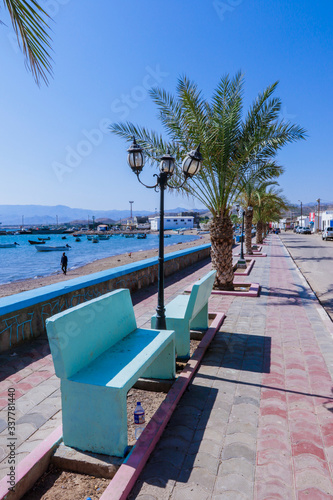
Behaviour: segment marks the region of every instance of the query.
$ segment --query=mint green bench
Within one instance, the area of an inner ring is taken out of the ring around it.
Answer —
[[[208,327],[208,302],[214,283],[216,272],[215,270],[210,272],[193,285],[190,295],[179,295],[168,304],[166,306],[166,324],[167,328],[175,331],[176,354],[178,359],[188,359],[190,352],[190,329],[197,330],[206,330]],[[154,328],[156,324],[156,314],[151,319],[151,327]]]
[[[137,328],[134,312],[129,290],[121,289],[66,310],[46,320],[46,328],[56,373],[61,380],[63,438],[66,445],[85,451],[118,456],[123,456],[128,445],[127,430],[127,392],[140,377],[166,379],[175,378],[175,332]]]

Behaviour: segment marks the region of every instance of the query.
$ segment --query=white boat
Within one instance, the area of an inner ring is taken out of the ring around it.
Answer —
[[[71,248],[69,245],[63,246],[49,246],[45,245],[39,246],[36,245],[35,247],[37,251],[41,252],[58,251],[67,251]]]
[[[14,247],[19,246],[19,244],[15,242],[13,243],[0,244],[0,248],[16,248]]]

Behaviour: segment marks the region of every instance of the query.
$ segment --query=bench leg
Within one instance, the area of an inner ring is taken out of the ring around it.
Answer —
[[[207,330],[208,328],[208,302],[203,308],[190,323],[190,328],[194,330]]]
[[[143,374],[142,377],[146,378],[159,379],[171,379],[175,378],[176,371],[175,360],[175,335],[171,343],[170,341],[165,348]]]
[[[67,380],[61,380],[62,412],[64,444],[85,451],[122,457],[128,444],[127,435],[127,410],[126,391],[92,385],[83,384]]]
[[[170,318],[166,317],[166,325],[168,330],[175,330],[175,344],[176,354],[177,358],[182,359],[188,359],[190,354],[190,332],[189,321],[184,319],[174,318]],[[156,322],[156,316],[151,317],[151,325],[153,329]]]

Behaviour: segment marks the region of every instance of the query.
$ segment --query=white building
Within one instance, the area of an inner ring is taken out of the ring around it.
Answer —
[[[309,214],[310,222],[314,232],[317,232],[318,227],[320,231],[322,231],[327,227],[333,227],[333,210],[326,210],[328,211],[313,212]]]
[[[302,217],[297,217],[297,225],[301,227],[306,227],[310,226],[309,216],[302,215]]]
[[[171,216],[167,215],[169,216],[164,216],[164,230],[177,229],[193,229],[194,221],[194,216]],[[158,231],[160,226],[160,216],[156,216],[149,219],[150,225],[152,231]]]

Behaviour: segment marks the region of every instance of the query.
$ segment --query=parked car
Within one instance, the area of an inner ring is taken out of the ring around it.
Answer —
[[[296,233],[299,226],[294,226],[293,231],[295,233]]]
[[[324,240],[333,239],[333,227],[328,227],[323,231],[322,235],[322,239]]]
[[[302,231],[302,234],[311,234],[311,230],[310,227],[304,227]]]

